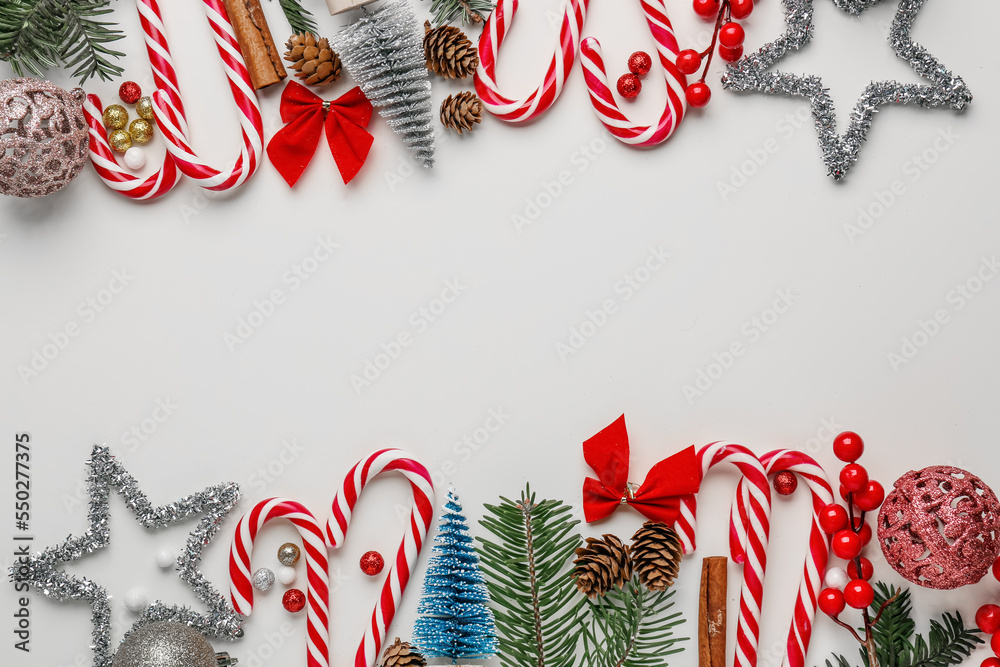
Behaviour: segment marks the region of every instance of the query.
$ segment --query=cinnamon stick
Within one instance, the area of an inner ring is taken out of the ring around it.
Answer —
[[[726,614],[727,604],[727,574],[728,562],[726,557],[704,557],[700,589],[698,650],[699,654],[699,667],[726,667],[726,646],[727,624]]]
[[[261,7],[259,0],[223,0],[250,75],[251,81],[255,90],[277,83],[287,76]]]

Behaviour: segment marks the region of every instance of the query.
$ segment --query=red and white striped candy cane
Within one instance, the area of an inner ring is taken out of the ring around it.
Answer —
[[[486,109],[502,120],[510,122],[523,122],[532,120],[542,114],[551,106],[561,93],[566,79],[573,66],[580,45],[581,31],[585,21],[589,0],[568,0],[559,34],[559,44],[547,68],[541,85],[524,99],[511,99],[500,93],[496,78],[496,65],[498,52],[518,8],[518,0],[500,0],[485,25],[478,46],[480,62],[475,74],[475,88]]]
[[[354,507],[367,483],[382,472],[399,471],[409,480],[413,496],[410,524],[401,542],[394,561],[390,566],[378,600],[355,656],[354,667],[372,667],[376,662],[388,629],[417,560],[433,518],[434,492],[431,476],[425,467],[406,452],[396,449],[384,449],[375,452],[355,465],[345,479],[332,504],[332,515],[326,526],[326,540],[328,546],[335,549],[343,545]]]
[[[747,448],[737,444],[718,442],[704,446],[698,453],[703,478],[716,464],[730,463],[735,465],[748,483],[746,489],[749,499],[745,515],[740,515],[741,503],[734,502],[730,520],[730,553],[735,562],[744,564],[734,667],[752,667],[756,666],[763,587],[766,564],[766,550],[768,539],[771,490],[764,468],[756,456]],[[695,551],[696,495],[682,496],[680,514],[674,526],[681,539],[685,554]]]
[[[629,120],[619,107],[610,89],[600,44],[596,38],[590,37],[583,40],[581,47],[581,60],[585,79],[592,104],[600,120],[611,134],[624,143],[644,147],[655,146],[669,138],[683,119],[686,109],[686,76],[677,69],[675,62],[679,49],[663,0],[639,0],[654,40],[666,83],[667,98],[662,113],[654,125],[638,125]]]
[[[231,547],[230,566],[231,598],[236,611],[244,615],[250,615],[253,605],[253,588],[251,582],[251,555],[255,538],[259,530],[269,521],[281,518],[290,520],[296,527],[303,541],[307,570],[308,587],[307,594],[307,663],[309,667],[329,667],[329,623],[328,600],[329,596],[328,559],[322,526],[312,513],[304,506],[297,502],[282,498],[272,498],[257,503],[238,523]]]
[[[177,105],[179,98],[163,90],[157,90],[152,97],[158,123],[168,150],[182,173],[193,179],[203,188],[218,191],[228,190],[244,183],[259,167],[263,146],[263,132],[260,108],[231,24],[221,0],[203,0],[219,53],[224,64],[233,97],[239,109],[242,132],[242,146],[240,154],[232,166],[222,170],[216,169],[205,163],[190,146],[182,108]]]

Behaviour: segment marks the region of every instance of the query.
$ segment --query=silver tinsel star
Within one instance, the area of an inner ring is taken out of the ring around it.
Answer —
[[[913,22],[924,0],[900,0],[887,40],[898,57],[905,61],[930,84],[904,84],[893,80],[873,82],[868,85],[851,114],[849,127],[843,136],[836,135],[836,112],[828,91],[818,76],[808,75],[800,76],[778,71],[767,71],[780,59],[791,51],[799,50],[811,40],[813,27],[813,0],[783,0],[786,15],[787,31],[783,36],[729,66],[723,78],[723,86],[732,90],[746,92],[778,93],[809,98],[823,156],[830,176],[837,180],[843,179],[850,167],[856,162],[861,145],[865,140],[875,114],[885,104],[914,104],[926,108],[946,106],[961,112],[973,98],[964,81],[947,69],[923,47],[913,41],[910,34]],[[855,15],[876,4],[881,0],[832,0],[837,7]]]
[[[150,604],[128,632],[157,621],[173,621],[185,624],[208,636],[234,638],[241,635],[241,618],[198,569],[202,551],[219,529],[223,520],[239,500],[239,487],[234,483],[217,485],[160,507],[153,507],[139,488],[138,483],[112,455],[107,447],[95,446],[88,464],[90,469],[88,479],[90,528],[80,537],[70,536],[60,544],[20,560],[9,571],[14,582],[26,582],[46,596],[59,600],[87,600],[92,607],[94,667],[108,667],[112,665],[110,602],[107,590],[91,580],[66,574],[58,565],[76,560],[99,549],[110,547],[109,496],[112,491],[118,493],[143,527],[154,530],[199,514],[204,517],[190,534],[185,548],[176,561],[179,576],[209,608],[209,614],[199,614],[186,607],[168,606],[158,601]]]

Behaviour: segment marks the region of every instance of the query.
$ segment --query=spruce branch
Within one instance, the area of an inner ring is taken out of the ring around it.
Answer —
[[[493,0],[432,0],[431,10],[434,15],[436,27],[450,23],[461,17],[463,24],[475,24],[484,22],[488,16],[493,11],[494,5]]]
[[[279,0],[279,4],[285,16],[288,21],[293,33],[309,33],[318,34],[318,28],[313,16],[298,0]]]

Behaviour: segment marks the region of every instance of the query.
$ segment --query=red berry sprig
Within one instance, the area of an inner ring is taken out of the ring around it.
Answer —
[[[1000,667],[1000,606],[993,604],[985,604],[979,608],[975,616],[975,622],[981,632],[992,635],[990,645],[996,657],[985,658],[980,667]],[[992,574],[1000,581],[1000,556],[992,564]]]
[[[686,92],[687,103],[693,107],[703,107],[710,101],[711,92],[705,80],[717,46],[720,59],[729,62],[734,62],[742,56],[745,33],[742,27],[736,21],[747,18],[753,10],[754,0],[693,0],[693,7],[696,14],[704,19],[716,21],[711,44],[706,50],[699,52],[693,49],[687,49],[680,52],[676,60],[676,66],[684,75],[693,75],[702,72],[698,80],[688,85]]]

